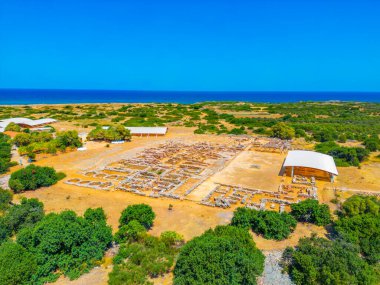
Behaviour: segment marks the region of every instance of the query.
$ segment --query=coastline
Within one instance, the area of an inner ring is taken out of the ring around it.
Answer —
[[[293,92],[287,91],[282,92],[272,91],[232,91],[228,92],[212,91],[148,91],[112,90],[61,90],[57,89],[53,90],[47,89],[0,89],[0,106],[45,105],[89,104],[167,104],[171,103],[176,104],[190,104],[210,102],[242,102],[262,104],[313,102],[332,103],[340,102],[367,103],[380,103],[380,92],[303,92],[297,91]]]

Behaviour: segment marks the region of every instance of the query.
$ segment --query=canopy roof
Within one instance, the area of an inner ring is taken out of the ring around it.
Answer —
[[[11,119],[6,119],[0,120],[0,132],[4,132],[5,128],[9,125],[7,124],[13,123],[21,125],[26,125],[32,127],[41,125],[48,124],[56,122],[56,120],[54,119],[49,118],[41,119],[34,120],[26,118],[9,118]]]
[[[328,172],[335,175],[338,175],[338,173],[333,157],[328,155],[312,151],[296,150],[293,151],[289,151],[287,156],[284,162],[283,167],[304,167],[317,169]]]
[[[130,130],[131,134],[142,134],[163,135],[167,133],[167,127],[126,127],[126,129]]]

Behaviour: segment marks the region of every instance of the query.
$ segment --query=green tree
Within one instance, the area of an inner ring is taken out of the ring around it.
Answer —
[[[328,205],[324,204],[319,204],[318,200],[310,199],[305,200],[291,205],[291,215],[301,222],[306,222],[315,224],[319,226],[324,226],[330,223],[331,217]]]
[[[23,198],[22,199],[20,204],[16,204],[9,208],[5,215],[2,217],[4,226],[6,227],[9,236],[15,234],[24,228],[34,226],[38,222],[44,217],[44,210],[43,203],[37,199],[33,198],[29,199]]]
[[[183,246],[180,252],[174,271],[174,285],[189,284],[218,284],[222,285],[247,284],[256,284],[256,277],[262,274],[264,265],[264,255],[257,249],[253,240],[248,231],[244,229],[230,226],[219,226],[212,230],[208,230],[202,235],[193,239]]]
[[[369,263],[375,264],[380,261],[380,214],[379,210],[380,206],[380,201],[374,197],[352,196],[343,203],[342,210],[339,214],[339,219],[334,223],[334,228],[340,238],[347,242],[352,243],[359,246],[361,253]]]
[[[247,229],[249,226],[252,230],[252,231],[263,236],[264,238],[269,239],[282,240],[287,238],[294,230],[296,226],[297,222],[290,214],[286,213],[279,213],[272,211],[258,211],[253,209],[243,208],[239,208],[235,210],[231,225]]]
[[[144,204],[137,204],[135,205],[131,205],[124,209],[119,220],[119,227],[123,227],[121,226],[126,225],[131,221],[135,220],[137,221],[147,229],[149,229],[152,227],[155,216],[155,214],[152,209],[151,206]]]
[[[11,162],[11,150],[10,137],[2,133],[0,133],[0,174],[4,173],[8,171],[10,166],[11,167],[15,164]]]
[[[42,167],[31,164],[24,168],[19,170],[12,173],[9,182],[9,187],[17,193],[26,190],[34,190],[41,187],[46,187],[54,184],[58,182],[59,178],[54,168],[48,167]]]
[[[295,249],[291,248],[287,248],[283,255],[282,265],[286,271],[288,271],[294,283],[298,285],[308,284],[312,285],[351,284],[366,285],[372,285],[379,284],[379,277],[371,266],[370,266],[359,256],[357,247],[349,244],[336,241],[331,241],[321,238],[314,237],[310,238],[302,238]]]
[[[57,274],[62,273],[72,279],[78,278],[82,274],[86,272],[97,264],[102,258],[105,251],[109,246],[112,240],[112,230],[106,223],[105,216],[102,210],[86,210],[84,217],[79,217],[72,211],[65,211],[59,214],[52,213],[47,215],[38,223],[33,227],[26,228],[19,232],[17,236],[17,243],[23,246],[37,257],[38,268],[35,277],[40,283],[53,280],[57,277]]]
[[[289,126],[286,123],[280,122],[276,124],[271,128],[271,136],[274,137],[282,139],[291,139],[295,137],[295,129]]]
[[[354,195],[349,198],[343,203],[342,208],[341,214],[344,216],[353,217],[359,215],[366,214],[379,215],[380,213],[380,201],[375,197],[368,196]]]
[[[116,242],[120,244],[121,243],[129,241],[129,242],[136,241],[144,234],[146,233],[146,228],[142,225],[136,220],[132,220],[127,224],[122,226],[116,233],[114,238]]]
[[[18,125],[12,122],[10,123],[6,126],[5,131],[10,131],[19,132],[21,131],[21,127]]]
[[[16,145],[17,146],[24,146],[28,145],[32,142],[31,135],[26,133],[19,133],[21,134],[17,134],[14,138],[13,141]]]
[[[380,149],[380,140],[378,136],[378,134],[372,134],[372,135],[364,140],[363,144],[366,148],[367,149],[372,152],[376,151]]]
[[[12,202],[13,195],[11,191],[0,188],[0,212],[8,209],[10,205],[11,200]]]
[[[75,148],[83,146],[80,138],[78,135],[78,132],[73,130],[68,130],[70,131],[65,131],[57,133],[55,141],[56,141],[56,146],[60,149],[64,149],[68,147]]]
[[[35,273],[37,269],[37,264],[36,259],[33,255],[20,245],[13,242],[8,242],[0,245],[0,285],[13,285],[30,284],[29,282]]]
[[[165,243],[168,246],[175,246],[182,245],[184,241],[184,237],[176,232],[172,231],[164,231],[166,232],[162,232],[160,236],[161,241]]]
[[[111,126],[106,129],[104,129],[100,126],[97,127],[91,131],[90,132],[87,137],[88,140],[110,141],[119,140],[130,140],[131,136],[130,131],[123,126],[122,125],[118,125],[116,126]]]
[[[149,282],[147,278],[145,270],[141,267],[134,264],[129,263],[121,265],[116,265],[113,269],[109,276],[108,284],[111,285],[138,285],[136,284],[143,285],[153,285],[153,282]]]

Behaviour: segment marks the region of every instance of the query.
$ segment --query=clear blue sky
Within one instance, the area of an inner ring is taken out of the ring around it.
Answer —
[[[380,91],[380,0],[264,0],[260,1],[226,0],[8,0],[0,0],[0,88],[122,89],[135,90],[145,90],[300,91]]]

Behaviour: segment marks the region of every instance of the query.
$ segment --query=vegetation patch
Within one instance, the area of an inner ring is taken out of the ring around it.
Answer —
[[[256,246],[251,236],[247,230],[231,226],[217,226],[214,230],[210,229],[200,236],[193,239],[183,246],[180,252],[174,271],[174,280],[173,284],[177,285],[188,284],[223,284],[227,285],[248,284],[256,284],[256,277],[262,274],[264,265],[264,256]]]
[[[377,285],[379,280],[374,269],[370,266],[362,259],[360,258],[358,248],[350,244],[344,243],[337,241],[332,241],[322,238],[313,237],[311,238],[302,238],[295,249],[291,248],[287,248],[283,255],[282,265],[289,273],[294,283],[298,285],[308,284],[313,285],[342,284]]]
[[[109,275],[109,285],[134,284],[153,284],[149,279],[158,277],[169,272],[172,268],[180,246],[183,244],[183,237],[175,232],[168,231],[162,233],[160,237],[154,237],[147,234],[147,229],[152,226],[155,215],[150,206],[142,204],[128,206],[124,211],[120,220],[119,230],[115,235],[115,240],[120,246],[119,252],[113,259],[114,266],[112,271]],[[143,226],[140,222],[144,223]]]
[[[68,148],[74,148],[81,147],[82,143],[76,131],[66,131],[62,132],[58,132],[54,139],[52,134],[47,132],[43,132],[21,133],[17,134],[13,140],[14,144],[20,148],[18,150],[20,155],[26,155],[32,159],[34,159],[36,153],[43,153],[56,154],[58,150],[63,152]]]
[[[231,225],[247,229],[252,229],[252,231],[262,236],[267,239],[271,239],[280,240],[286,239],[294,230],[296,228],[297,222],[293,217],[293,216],[287,213],[279,213],[272,211],[258,211],[253,209],[245,208],[237,208],[234,213],[232,220]]]
[[[315,150],[322,153],[327,154],[333,157],[337,166],[359,166],[360,162],[364,161],[364,159],[368,157],[370,151],[364,148],[360,147],[344,147],[340,146],[334,142],[325,142],[316,145]]]
[[[100,126],[97,127],[88,133],[87,137],[88,140],[103,141],[111,141],[126,140],[130,140],[131,136],[130,131],[123,126],[119,125],[115,127],[111,126],[107,128],[106,129]]]
[[[32,227],[23,228],[17,235],[17,243],[23,247],[36,258],[38,268],[29,281],[33,284],[41,284],[56,280],[60,274],[63,274],[71,279],[74,279],[85,273],[98,264],[102,258],[105,251],[110,245],[112,238],[112,232],[111,227],[106,224],[106,218],[104,212],[100,207],[96,209],[89,209],[84,213],[84,217],[79,217],[72,211],[65,211],[59,214],[53,213],[47,215],[39,222]]]
[[[0,189],[2,200],[2,210],[0,218],[0,244],[8,240],[12,237],[16,235],[19,231],[25,228],[32,227],[44,217],[44,209],[43,204],[36,199],[29,199],[23,198],[20,204],[10,205],[11,199],[11,192],[7,190]]]
[[[12,162],[11,161],[11,148],[10,137],[2,133],[0,133],[0,174],[7,172],[11,166],[13,166],[18,163]]]
[[[147,229],[149,229],[152,227],[155,216],[155,214],[152,209],[151,206],[144,204],[134,204],[136,205],[131,205],[126,208],[121,214],[119,221],[120,228],[121,227],[128,225],[131,221],[136,221],[138,222]]]
[[[283,254],[282,265],[285,270],[288,271],[295,284],[319,284],[323,285],[342,284],[374,285],[380,283],[379,265],[380,257],[380,202],[376,197],[361,196],[355,195],[346,200],[338,213],[338,219],[333,225],[333,230],[329,236],[330,240],[322,238],[318,238],[314,235],[310,238],[305,238],[301,239],[295,248],[287,248]]]
[[[380,260],[380,201],[374,197],[358,196],[352,196],[343,203],[342,210],[339,214],[339,218],[336,222],[334,226],[339,238],[343,239],[345,241],[359,246],[361,253],[369,263],[374,264],[378,263]]]
[[[12,173],[9,182],[9,187],[16,193],[28,190],[33,190],[37,189],[41,187],[45,187],[50,186],[58,182],[58,180],[65,177],[65,175],[61,173],[57,173],[54,168],[48,167],[42,167],[31,164],[24,168],[19,170]]]
[[[328,205],[324,204],[319,204],[318,200],[310,199],[305,200],[291,205],[291,215],[298,221],[302,222],[306,222],[315,224],[319,226],[325,226],[331,222],[331,217]]]

